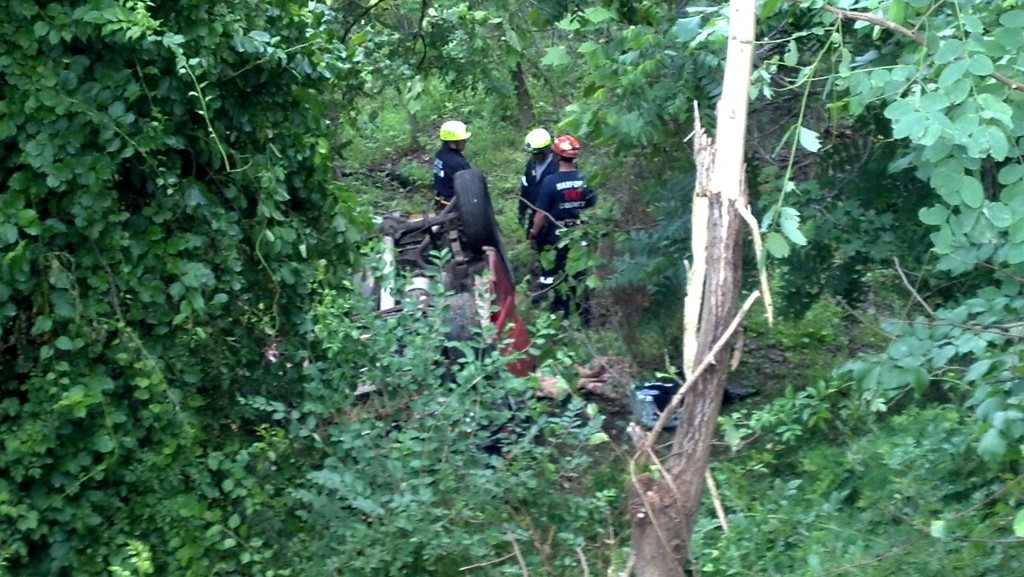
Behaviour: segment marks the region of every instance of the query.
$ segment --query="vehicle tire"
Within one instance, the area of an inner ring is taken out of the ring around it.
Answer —
[[[457,200],[456,207],[458,214],[460,230],[467,249],[477,255],[482,255],[485,245],[497,248],[500,242],[499,229],[484,176],[478,169],[467,169],[454,174],[454,187]]]

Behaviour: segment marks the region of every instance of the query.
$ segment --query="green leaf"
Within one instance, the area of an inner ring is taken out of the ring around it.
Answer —
[[[974,87],[973,83],[967,78],[961,77],[945,88],[945,90],[952,104],[958,104],[963,102],[973,93]]]
[[[805,246],[807,242],[806,238],[800,230],[800,217],[798,211],[790,207],[784,207],[780,210],[779,217],[779,225],[780,229],[786,238],[793,243],[800,246]]]
[[[73,341],[68,337],[64,335],[58,337],[54,343],[57,349],[68,351],[72,350],[73,346]]]
[[[972,33],[983,33],[985,26],[981,19],[972,14],[965,14],[962,21],[964,29]]]
[[[251,38],[259,42],[264,43],[269,43],[272,39],[271,35],[264,31],[252,31],[247,35]]]
[[[36,336],[48,332],[52,327],[52,319],[48,316],[44,315],[40,315],[36,320],[30,332],[31,335]]]
[[[799,50],[795,40],[791,40],[788,44],[783,56],[783,62],[790,66],[796,66],[799,59]]]
[[[980,208],[984,200],[984,193],[982,185],[978,179],[966,175],[961,177],[959,191],[960,189],[960,197],[964,205],[973,208]]]
[[[17,133],[17,126],[11,119],[7,118],[0,118],[0,141],[14,135]]]
[[[821,147],[820,137],[819,133],[802,126],[799,129],[799,142],[802,147],[811,152],[817,152]]]
[[[988,76],[994,72],[994,66],[991,60],[986,56],[982,54],[976,54],[969,60],[968,70],[973,74],[977,76]]]
[[[1013,528],[1014,534],[1018,537],[1024,538],[1024,507],[1017,514],[1013,522]]]
[[[953,251],[952,240],[952,232],[949,226],[943,223],[938,230],[930,235],[933,245],[933,250],[938,254],[949,254]]]
[[[920,109],[924,112],[936,112],[946,109],[950,104],[949,96],[943,91],[936,91],[934,92],[929,92],[921,96],[919,103]]]
[[[893,125],[892,133],[894,138],[908,138],[915,139],[921,136],[929,123],[928,117],[922,113],[915,110],[907,114],[900,117]]]
[[[1020,31],[1013,28],[1000,28],[993,32],[994,39],[1011,53],[1020,50],[1024,45],[1024,35]]]
[[[1009,236],[1008,240],[1012,243],[1024,243],[1024,217],[1013,221],[1008,229]]]
[[[788,257],[790,253],[790,249],[789,244],[783,235],[774,231],[766,233],[764,240],[764,248],[770,255],[776,258],[783,259]]]
[[[124,102],[120,101],[115,101],[108,106],[107,111],[108,115],[112,118],[116,120],[122,118],[125,114],[126,110],[126,106]]]
[[[962,41],[955,39],[945,39],[940,45],[935,54],[934,61],[938,64],[945,64],[965,55],[965,47]]]
[[[1024,11],[1018,10],[1012,10],[1001,15],[999,21],[1004,26],[1010,28],[1024,28]]]
[[[689,42],[697,36],[701,29],[701,19],[698,15],[690,18],[678,19],[672,29],[672,34],[678,42],[685,43]]]
[[[934,124],[929,124],[921,136],[916,139],[917,144],[925,147],[929,147],[935,144],[938,140],[945,132],[942,126],[932,123]]]
[[[981,215],[981,211],[975,208],[966,207],[962,207],[960,213],[950,218],[949,222],[952,232],[958,235],[965,235],[973,230]]]
[[[982,437],[980,441],[977,449],[980,456],[990,461],[998,459],[1004,456],[1007,448],[1007,444],[1000,431],[994,428],[990,428]]]
[[[782,2],[782,0],[767,0],[762,4],[762,8],[760,16],[761,18],[765,19],[775,14]]]
[[[587,440],[587,445],[596,445],[604,443],[610,440],[608,435],[602,431],[599,431],[589,436]]]
[[[568,31],[572,31],[577,30],[581,28],[578,18],[574,15],[569,15],[564,18],[558,22],[557,27],[564,30]]]
[[[966,382],[972,382],[977,381],[990,371],[994,363],[993,359],[983,359],[972,364],[964,374],[963,379]]]
[[[1006,248],[1005,257],[1008,264],[1019,264],[1024,262],[1024,242],[1020,242],[1011,244]]]
[[[94,439],[94,443],[93,445],[96,450],[102,453],[108,453],[114,450],[115,444],[113,440],[109,435],[104,434]]]
[[[944,205],[936,205],[929,208],[924,208],[920,210],[918,215],[920,220],[925,224],[932,225],[938,225],[946,221],[949,215],[949,211]]]
[[[1024,205],[1024,180],[1020,180],[1018,181],[1003,187],[1000,193],[1000,199],[1004,202],[1012,206],[1016,207]]]
[[[918,339],[911,337],[903,337],[893,341],[889,346],[887,350],[890,357],[894,360],[898,360],[912,355],[916,355],[921,346],[922,342]]]
[[[967,60],[957,60],[946,66],[943,70],[938,80],[938,84],[940,88],[945,88],[950,86],[962,77],[967,70],[968,64]]]
[[[720,425],[724,434],[724,439],[729,446],[735,450],[742,439],[742,436],[736,428],[733,419],[726,417],[722,417],[720,420]]]
[[[77,309],[69,298],[67,291],[60,290],[58,291],[52,291],[50,295],[50,299],[53,306],[53,312],[57,317],[69,319],[77,317]],[[51,275],[51,282],[54,277]]]
[[[934,537],[940,539],[947,539],[949,536],[949,531],[947,523],[943,520],[933,520],[930,525],[930,534]]]
[[[0,223],[0,246],[11,244],[17,241],[19,236],[18,229],[14,224],[8,223]]]
[[[596,24],[610,20],[613,20],[617,17],[615,13],[603,7],[592,7],[594,8],[589,8],[584,11],[584,15],[587,19]]]
[[[541,64],[554,67],[565,65],[569,63],[570,59],[564,46],[555,46],[547,48],[545,55],[541,60]]]
[[[1000,169],[998,175],[998,182],[1002,185],[1010,185],[1024,179],[1024,164],[1017,163],[1006,165]]]
[[[16,218],[17,225],[21,228],[27,228],[38,220],[37,214],[34,210],[26,208],[19,211]]]
[[[983,93],[977,96],[976,100],[980,108],[978,115],[982,118],[999,120],[1009,128],[1013,127],[1012,117],[1013,113],[1012,107],[995,94]]]
[[[37,20],[33,26],[33,31],[36,37],[42,37],[48,34],[50,27],[49,23],[44,20]]]
[[[508,22],[506,19],[503,23],[504,34],[511,47],[517,52],[522,52],[522,46],[518,35]]]
[[[1000,202],[992,202],[984,205],[983,212],[985,215],[994,226],[1001,229],[1009,227],[1014,220],[1013,215],[1009,207]]]
[[[981,127],[980,132],[984,136],[987,141],[989,150],[989,155],[995,160],[1000,162],[1006,159],[1009,154],[1010,146],[1007,136],[1004,130],[997,126],[991,125],[986,125]]]
[[[912,104],[906,100],[898,99],[887,106],[884,111],[884,116],[892,120],[896,120],[915,111]]]
[[[906,4],[905,0],[890,0],[889,6],[886,15],[887,20],[896,24],[902,24],[906,14]]]

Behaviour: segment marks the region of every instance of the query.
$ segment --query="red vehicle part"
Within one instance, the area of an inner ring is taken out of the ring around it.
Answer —
[[[530,338],[524,323],[517,313],[515,305],[515,292],[507,266],[498,251],[490,247],[485,248],[488,266],[491,272],[490,286],[496,308],[492,311],[490,320],[494,325],[499,339],[504,343],[502,349],[503,354],[522,353],[516,355],[516,359],[508,363],[507,368],[513,375],[524,377],[533,372],[536,360],[529,352]]]

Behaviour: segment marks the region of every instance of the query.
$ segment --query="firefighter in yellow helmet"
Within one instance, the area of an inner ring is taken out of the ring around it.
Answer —
[[[552,138],[549,132],[542,128],[535,128],[528,133],[524,140],[524,150],[531,155],[526,164],[521,182],[518,209],[518,216],[520,224],[525,227],[527,234],[534,220],[537,197],[541,184],[546,177],[558,171],[558,162],[551,148]]]
[[[472,167],[462,154],[471,135],[463,121],[451,120],[443,123],[440,129],[441,146],[435,155],[433,167],[435,196],[435,208],[439,211],[443,210],[451,201],[455,194],[453,183],[454,174],[461,171]]]

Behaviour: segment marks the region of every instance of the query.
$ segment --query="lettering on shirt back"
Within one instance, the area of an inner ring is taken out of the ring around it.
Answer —
[[[585,203],[583,199],[582,180],[574,180],[557,183],[556,188],[561,192],[562,200],[558,205],[562,210],[569,210],[583,208]]]

